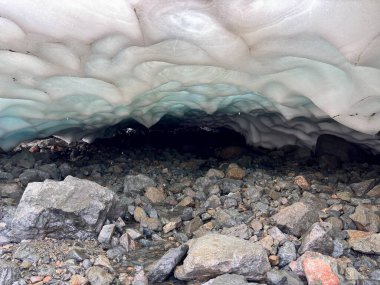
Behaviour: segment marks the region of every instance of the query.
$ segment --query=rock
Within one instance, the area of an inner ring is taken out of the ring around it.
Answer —
[[[347,230],[348,238],[349,236],[348,242],[350,246],[351,246],[353,250],[368,254],[376,254],[380,255],[380,233],[375,233],[367,232],[352,230]]]
[[[251,236],[252,235],[251,231],[247,225],[245,224],[241,224],[236,226],[228,228],[223,228],[223,229],[220,233],[224,235],[237,237],[239,238],[248,240]]]
[[[378,206],[366,204],[359,204],[356,208],[354,213],[349,216],[355,223],[355,224],[359,230],[364,230],[376,233],[377,232],[379,232],[380,228],[380,207]]]
[[[20,244],[20,245],[17,249],[13,254],[13,258],[16,259],[20,260],[24,262],[37,263],[37,262],[41,257],[35,245],[29,242],[24,242]]]
[[[221,202],[220,198],[216,195],[211,195],[207,200],[205,205],[207,209],[208,208],[215,209],[221,206]]]
[[[0,182],[0,197],[3,198],[11,198],[17,201],[18,202],[22,196],[23,190],[18,183],[4,183]]]
[[[226,172],[226,178],[237,179],[235,180],[240,180],[244,178],[246,174],[245,170],[241,168],[236,164],[230,164]]]
[[[171,249],[164,254],[155,264],[147,276],[149,281],[153,284],[157,282],[162,282],[167,279],[177,265],[182,261],[186,254],[188,250],[188,245],[182,245],[178,247]]]
[[[115,229],[115,224],[107,224],[109,225],[104,225],[101,230],[98,236],[98,240],[100,243],[104,243],[106,244],[110,243],[111,239]]]
[[[19,175],[19,179],[22,184],[22,185],[26,186],[28,183],[33,182],[40,182],[45,180],[51,178],[49,173],[40,170],[32,169],[26,169],[24,172]]]
[[[309,183],[304,176],[296,176],[294,179],[294,183],[298,186],[303,190],[306,190],[310,188],[310,184]]]
[[[284,232],[299,237],[313,224],[319,221],[318,211],[308,203],[301,202],[297,202],[279,211],[278,213],[271,217],[272,221]]]
[[[364,195],[376,185],[376,180],[374,179],[369,179],[371,180],[367,180],[357,183],[350,184],[350,188],[353,190],[356,195],[360,197]]]
[[[142,234],[136,230],[131,228],[127,228],[126,231],[126,233],[130,236],[132,240],[136,240],[142,237]]]
[[[30,183],[27,187],[18,206],[12,222],[12,231],[18,238],[27,239],[47,236],[55,238],[86,238],[94,235],[99,232],[114,201],[114,193],[108,189],[94,182],[89,181],[67,176],[64,181],[59,182],[48,180],[41,182]]]
[[[104,255],[99,255],[95,260],[94,265],[97,266],[103,267],[106,268],[112,272],[113,270],[113,269],[111,265],[110,260]]]
[[[380,197],[380,184],[378,185],[377,185],[374,187],[368,192],[367,193],[366,195],[369,197],[378,198]]]
[[[262,280],[265,274],[270,268],[270,266],[266,252],[260,245],[237,238],[218,234],[209,234],[190,241],[188,254],[182,265],[177,267],[175,274],[176,278],[183,280],[201,279],[212,278],[219,275],[227,273],[232,273],[242,275],[246,277],[250,280]]]
[[[79,262],[84,260],[88,258],[88,256],[85,250],[81,248],[77,247],[74,247],[67,253],[66,258],[69,259],[73,259]]]
[[[321,253],[327,255],[331,255],[334,250],[334,244],[332,239],[329,234],[329,231],[332,229],[331,224],[323,222],[313,224],[303,236],[301,245],[299,249],[299,253],[302,254],[308,251],[312,251]]]
[[[227,146],[229,147],[225,147],[219,151],[216,152],[217,156],[221,157],[222,159],[226,159],[226,160],[239,157],[240,156],[245,152],[245,148],[238,146]]]
[[[287,240],[287,235],[286,235],[277,227],[270,227],[272,228],[268,229],[268,233],[273,239],[277,241],[281,244]]]
[[[280,270],[274,269],[268,272],[267,271],[266,280],[268,284],[269,285],[302,285],[304,284],[297,275],[294,274],[294,273],[283,270]]]
[[[139,175],[127,175],[124,179],[124,193],[128,195],[136,196],[138,194],[142,194],[143,190],[148,187],[154,187],[157,185],[156,184],[152,179],[147,176],[142,174],[137,174]]]
[[[78,274],[74,275],[70,278],[69,285],[84,285],[88,284],[88,279],[80,275],[76,275]]]
[[[270,263],[272,267],[277,266],[279,263],[279,257],[276,255],[270,255],[268,258]]]
[[[308,284],[319,285],[324,285],[328,284],[335,285],[339,285],[340,279],[338,273],[338,266],[336,261],[334,258],[320,254],[321,253],[307,251],[295,261],[291,262],[289,266],[293,272],[299,276],[306,276]]]
[[[148,283],[148,279],[142,267],[138,266],[135,266],[136,273],[134,277],[131,285],[149,285]]]
[[[3,285],[11,285],[18,280],[21,276],[20,271],[17,265],[3,260],[0,260],[0,284]]]
[[[178,206],[183,207],[195,206],[194,205],[194,199],[192,197],[188,196],[187,196],[181,200],[178,204]]]
[[[165,191],[161,188],[151,187],[147,187],[144,195],[154,204],[158,204],[163,202],[165,200],[166,196]]]
[[[181,223],[177,221],[172,221],[170,222],[169,222],[163,226],[163,231],[165,234],[168,233],[177,228],[177,226]]]
[[[109,285],[112,283],[113,279],[112,275],[107,272],[107,270],[101,267],[97,266],[92,266],[94,267],[91,267],[87,270],[86,275],[91,285]]]
[[[143,208],[139,207],[136,207],[134,211],[134,217],[135,221],[140,222],[144,219],[148,217],[148,216]]]
[[[196,230],[200,228],[203,224],[202,219],[201,221],[200,217],[196,216],[195,218],[188,222],[185,226],[185,233],[189,235],[193,234]]]
[[[128,251],[136,249],[135,248],[135,243],[134,241],[128,233],[125,233],[120,237],[119,241],[120,245],[128,252]]]
[[[339,285],[340,283],[339,279],[337,275],[333,270],[328,262],[321,258],[308,257],[304,259],[303,264],[304,270],[308,284],[309,285]]]
[[[153,218],[147,217],[142,220],[140,224],[142,227],[147,228],[154,231],[160,231],[162,229],[162,225],[158,218]]]
[[[222,275],[212,279],[207,282],[202,284],[203,285],[247,285],[251,284],[252,285],[254,283],[248,283],[245,277],[241,275],[233,274],[224,274]]]
[[[354,267],[348,267],[347,269],[346,267],[345,274],[345,278],[348,280],[355,280],[364,279],[363,275],[358,272]]]
[[[291,242],[290,241],[286,241],[279,249],[278,251],[279,261],[279,266],[282,267],[286,266],[287,265],[292,261],[296,260],[297,256],[296,249],[295,245]]]
[[[224,176],[225,176],[223,171],[215,169],[209,169],[207,173],[206,172],[206,177],[210,177],[209,178],[213,177],[220,178],[224,178]]]

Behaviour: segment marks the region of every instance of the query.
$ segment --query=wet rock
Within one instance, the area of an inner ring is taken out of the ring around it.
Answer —
[[[299,249],[299,253],[302,254],[308,251],[312,251],[321,253],[327,255],[331,255],[334,250],[334,244],[332,239],[329,234],[329,232],[331,229],[331,224],[323,222],[313,224],[303,236],[302,239],[302,243]]]
[[[157,282],[162,282],[168,278],[170,274],[174,271],[175,267],[182,261],[186,254],[188,250],[188,245],[182,245],[178,247],[171,249],[164,254],[155,264],[147,276],[149,281],[153,284]]]
[[[319,221],[318,213],[315,208],[308,203],[301,202],[297,202],[281,210],[276,214],[272,218],[273,222],[282,230],[286,233],[299,237],[313,224]]]
[[[256,283],[248,283],[245,277],[241,275],[233,274],[224,274],[222,275],[212,279],[207,282],[202,284],[203,285],[241,285],[258,284]]]
[[[152,187],[156,186],[156,184],[152,179],[147,176],[142,174],[137,174],[139,175],[127,175],[124,179],[124,193],[128,195],[133,195],[142,194],[144,189],[148,187]]]
[[[88,269],[86,274],[87,278],[91,285],[109,285],[113,281],[113,277],[109,272],[108,274],[107,270],[101,267],[97,266],[93,266]]]
[[[348,216],[354,221],[356,225],[359,230],[364,230],[376,233],[380,230],[380,207],[373,205],[361,204],[356,207],[355,211],[352,215]]]
[[[350,246],[351,246],[353,250],[368,254],[376,254],[380,255],[380,234],[378,233],[365,232],[361,231],[352,230],[348,230],[347,232],[348,236],[348,242]]]
[[[269,285],[302,285],[304,284],[298,276],[291,272],[286,271],[284,270],[280,270],[274,269],[268,272],[267,271],[266,280],[268,284]]]
[[[242,275],[246,277],[250,280],[259,280],[263,279],[264,275],[270,268],[270,266],[266,252],[261,246],[238,238],[225,236],[218,234],[210,234],[193,240],[189,244],[189,251],[187,256],[184,261],[183,265],[178,267],[175,271],[175,275],[178,279],[183,280],[201,279],[212,278],[219,275],[227,273],[233,273]]]
[[[3,260],[0,260],[0,284],[3,285],[11,285],[18,280],[21,276],[20,271],[17,265]]]
[[[98,236],[98,241],[101,243],[110,243],[112,236],[115,230],[115,224],[107,224],[109,225],[104,225],[101,230]]]
[[[371,180],[367,180],[357,183],[350,184],[350,188],[354,191],[355,195],[360,197],[364,195],[376,185],[376,180],[374,179],[369,179]]]
[[[286,241],[279,249],[278,251],[279,261],[279,266],[282,267],[286,266],[287,265],[292,261],[296,260],[297,256],[296,249],[295,245],[291,242],[290,241]]]
[[[57,238],[85,238],[91,236],[99,232],[114,201],[114,193],[108,189],[97,184],[97,183],[68,176],[64,181],[59,182],[48,180],[41,183],[30,183],[27,187],[17,208],[12,224],[12,230],[17,237],[23,239],[42,237],[47,236]]]

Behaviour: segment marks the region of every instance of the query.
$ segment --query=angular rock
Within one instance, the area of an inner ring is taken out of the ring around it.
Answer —
[[[348,242],[350,246],[351,246],[353,250],[368,254],[376,254],[380,255],[380,233],[375,233],[367,232],[352,230],[347,230],[348,238],[349,236]]]
[[[114,201],[114,193],[110,190],[94,182],[89,181],[67,176],[64,181],[59,182],[48,180],[42,182],[30,183],[27,187],[18,206],[12,222],[12,231],[19,239],[30,239],[47,236],[54,238],[83,238],[92,237],[99,232]]]
[[[236,226],[228,228],[223,228],[221,234],[225,235],[230,236],[238,237],[239,238],[248,240],[251,236],[252,234],[250,228],[245,224],[241,224]]]
[[[287,265],[292,261],[296,260],[297,256],[296,248],[294,244],[291,242],[287,241],[279,248],[278,252],[279,260],[279,266],[282,267],[286,266]]]
[[[98,241],[101,243],[110,243],[111,239],[115,229],[115,224],[107,224],[109,225],[104,225],[101,230],[98,236]]]
[[[165,200],[166,196],[165,191],[161,188],[151,187],[147,187],[144,195],[154,204],[162,203]]]
[[[321,253],[307,251],[295,261],[291,262],[289,266],[294,273],[299,276],[307,276],[308,284],[319,285],[331,285],[339,285],[341,279],[338,273],[338,267],[337,262],[334,258],[320,254]]]
[[[284,270],[280,270],[274,269],[270,271],[266,274],[267,279],[266,280],[268,285],[302,285],[304,284],[298,276],[291,272],[286,271]]]
[[[303,266],[308,285],[339,285],[340,281],[337,274],[332,269],[330,264],[322,258],[308,257],[303,260]]]
[[[177,267],[175,271],[175,277],[181,280],[205,279],[228,273],[243,275],[249,280],[262,280],[266,272],[271,268],[265,250],[258,244],[237,238],[218,234],[209,234],[190,241],[188,254],[184,261],[182,266]]]
[[[142,174],[137,174],[139,175],[127,175],[124,179],[124,193],[128,195],[131,195],[142,194],[143,190],[148,187],[152,187],[156,186],[156,184],[152,179],[147,176]]]
[[[245,170],[241,168],[236,164],[230,164],[226,172],[226,177],[228,178],[240,180],[244,178],[246,174]]]
[[[369,197],[379,198],[380,196],[380,184],[378,185],[377,185],[374,187],[368,192],[367,193],[366,195]]]
[[[364,230],[376,233],[377,232],[379,232],[380,228],[380,207],[375,205],[363,204],[359,204],[356,208],[354,213],[349,216],[355,223],[355,224],[359,230]]]
[[[319,221],[319,217],[318,212],[311,204],[302,202],[297,202],[279,211],[278,213],[271,217],[272,221],[284,232],[299,237],[313,224]]]
[[[241,285],[258,284],[256,283],[248,283],[245,277],[241,275],[233,274],[224,274],[222,275],[212,279],[207,282],[202,284],[203,285]]]
[[[173,249],[168,250],[155,264],[147,276],[149,281],[153,284],[157,282],[162,282],[167,279],[177,265],[182,261],[186,254],[188,250],[188,245],[185,244]]]
[[[113,278],[111,274],[107,272],[107,270],[101,267],[97,266],[93,266],[88,269],[86,273],[87,278],[91,285],[110,285],[113,280]]]
[[[334,250],[334,244],[332,239],[328,232],[330,231],[332,227],[330,223],[323,222],[313,224],[303,236],[301,245],[298,251],[301,255],[307,251],[312,251],[321,253],[327,255],[331,255]]]
[[[300,175],[301,176],[296,176],[294,179],[294,183],[298,186],[303,190],[306,190],[310,188],[310,184],[309,183],[304,176]]]
[[[10,262],[0,260],[0,284],[3,285],[11,285],[18,280],[21,276],[20,271],[17,265]]]
[[[364,195],[376,185],[376,180],[374,179],[369,179],[371,180],[366,180],[361,182],[350,184],[350,188],[353,190],[356,195],[360,197]]]

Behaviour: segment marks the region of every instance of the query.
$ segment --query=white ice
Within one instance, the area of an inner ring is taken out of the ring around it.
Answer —
[[[69,1],[47,0],[0,0],[0,148],[7,150],[24,140],[58,134],[68,140],[93,138],[100,130],[129,118],[136,120],[147,126],[155,124],[166,114],[181,116],[190,110],[203,111],[210,115],[201,123],[213,126],[228,126],[245,135],[248,143],[270,147],[277,147],[288,144],[314,145],[319,134],[332,133],[380,150],[379,138],[375,135],[380,131],[380,0],[344,1],[306,0],[190,0],[81,0]]]

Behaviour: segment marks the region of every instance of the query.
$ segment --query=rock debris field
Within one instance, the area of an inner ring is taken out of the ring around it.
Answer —
[[[329,135],[315,153],[305,148],[287,146],[277,150],[267,150],[238,145],[200,147],[196,150],[186,147],[160,147],[146,144],[126,147],[116,144],[80,143],[69,145],[55,138],[24,143],[12,152],[0,153],[0,285],[50,284],[54,285],[163,284],[243,285],[248,284],[293,285],[303,284],[318,285],[380,285],[380,165],[366,161],[352,161],[352,145]]]

